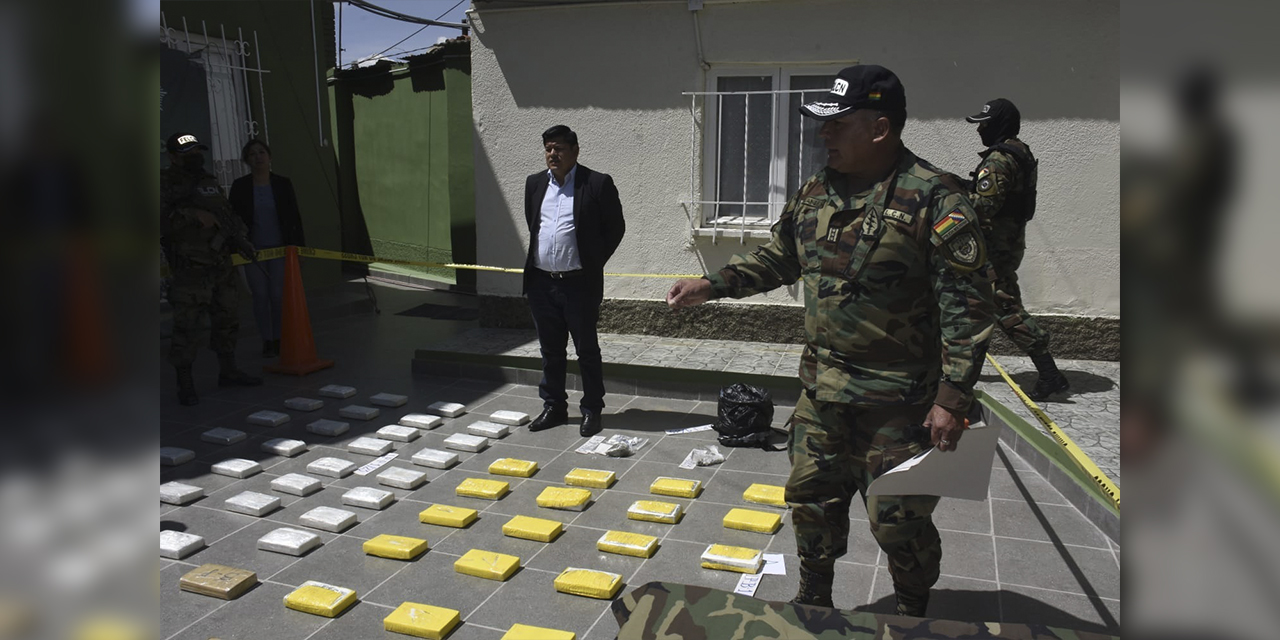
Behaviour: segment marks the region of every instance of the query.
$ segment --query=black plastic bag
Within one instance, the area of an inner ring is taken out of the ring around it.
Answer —
[[[769,390],[742,383],[736,383],[721,390],[718,401],[718,419],[714,426],[720,445],[730,447],[757,447],[775,450],[767,444],[770,437],[774,430],[771,426],[774,413],[774,407]]]

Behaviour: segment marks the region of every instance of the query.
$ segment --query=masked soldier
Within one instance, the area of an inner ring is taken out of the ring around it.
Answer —
[[[986,103],[980,113],[966,117],[967,122],[980,124],[977,130],[986,149],[979,154],[982,160],[972,175],[970,191],[974,209],[980,220],[990,260],[996,271],[996,301],[999,326],[1010,339],[1031,358],[1039,374],[1038,380],[1028,396],[1037,401],[1068,389],[1069,383],[1057,367],[1049,350],[1049,335],[1024,308],[1016,274],[1025,252],[1025,229],[1035,212],[1038,163],[1028,146],[1016,137],[1020,130],[1020,114],[1014,103],[1002,98]]]
[[[176,367],[179,402],[185,406],[199,403],[192,376],[192,365],[197,353],[200,316],[208,312],[210,328],[210,347],[219,355],[219,387],[262,385],[262,379],[250,376],[236,367],[234,352],[238,330],[237,282],[231,259],[233,251],[252,256],[252,247],[246,239],[247,230],[231,209],[215,177],[204,169],[204,146],[193,134],[180,132],[171,136],[166,144],[171,165],[161,171],[161,234],[172,277],[169,293],[174,318],[169,360]]]

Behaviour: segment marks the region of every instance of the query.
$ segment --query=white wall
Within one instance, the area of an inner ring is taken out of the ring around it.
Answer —
[[[1028,227],[1028,252],[1020,273],[1027,306],[1035,312],[1119,316],[1119,94],[1116,64],[1118,2],[1026,2],[862,1],[709,2],[699,14],[704,58],[713,64],[786,63],[844,60],[881,64],[897,72],[906,88],[908,103],[907,145],[920,156],[965,177],[976,163],[980,142],[973,126],[962,120],[992,97],[1008,97],[1023,113],[1023,136],[1041,161],[1038,214]],[[732,255],[760,241],[691,239],[687,210],[678,202],[701,197],[689,191],[690,160],[698,153],[691,142],[689,102],[680,92],[706,90],[706,77],[698,61],[693,18],[685,0],[614,5],[471,11],[475,34],[472,49],[473,113],[476,130],[476,194],[479,262],[492,265],[522,267],[528,239],[522,212],[524,178],[543,167],[540,133],[552,124],[565,123],[579,133],[582,164],[613,175],[621,194],[629,231],[607,270],[611,272],[696,273],[717,269]],[[670,280],[611,278],[605,282],[608,297],[661,299]],[[519,276],[482,273],[478,282],[482,294],[519,295]],[[794,291],[780,290],[749,302],[798,304]]]

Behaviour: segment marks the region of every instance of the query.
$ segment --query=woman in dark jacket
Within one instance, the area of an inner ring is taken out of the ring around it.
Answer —
[[[229,199],[235,213],[241,217],[250,231],[249,239],[258,250],[288,245],[306,246],[295,192],[289,178],[271,172],[271,150],[265,142],[255,139],[248,142],[242,150],[242,160],[251,168],[251,173],[233,181]],[[284,260],[268,260],[255,265],[245,265],[245,275],[252,294],[255,318],[263,343],[263,356],[270,357],[279,355],[284,271]]]

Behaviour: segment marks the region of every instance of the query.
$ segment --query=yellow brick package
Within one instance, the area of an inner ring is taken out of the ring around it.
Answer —
[[[404,602],[384,619],[384,627],[386,631],[435,640],[441,640],[453,630],[461,621],[460,612],[452,609],[411,602]]]
[[[180,590],[228,600],[237,598],[259,582],[255,572],[217,564],[204,564],[184,574],[180,579]]]
[[[681,504],[644,500],[638,500],[627,510],[627,517],[634,520],[647,521],[670,524],[676,524],[680,519],[682,512]]]
[[[461,496],[495,500],[502,498],[510,491],[509,482],[476,478],[468,478],[458,485],[456,489],[456,494]]]
[[[535,461],[529,461],[510,458],[503,458],[494,461],[487,470],[491,474],[520,477],[525,478],[531,477],[538,469],[538,463]]]
[[[659,477],[649,486],[652,494],[686,498],[695,498],[700,494],[702,485],[701,481],[668,477]]]
[[[781,486],[761,484],[751,484],[744,492],[743,497],[744,501],[786,508],[787,505],[785,501],[785,489]]]
[[[701,564],[703,568],[753,574],[758,572],[763,564],[762,551],[753,549],[717,544],[711,544],[701,556]]]
[[[463,507],[457,507],[440,504],[435,504],[419,513],[419,519],[422,523],[459,528],[465,528],[477,519],[477,510]]]
[[[363,551],[368,555],[393,559],[410,560],[420,555],[428,549],[428,541],[424,539],[386,534],[381,534],[364,542],[362,546]]]
[[[612,471],[580,468],[576,468],[567,473],[564,479],[566,485],[604,489],[608,488],[616,481],[616,474]]]
[[[511,626],[509,630],[504,634],[500,640],[576,640],[577,635],[573,632],[526,625],[517,623]]]
[[[656,537],[642,534],[619,531],[607,531],[597,542],[597,549],[601,551],[623,555],[648,558],[654,554],[657,548],[658,541]]]
[[[472,549],[454,563],[455,571],[467,575],[500,581],[504,581],[513,575],[520,567],[520,558],[514,556],[492,552]]]
[[[738,508],[734,508],[727,513],[723,520],[723,526],[727,528],[770,534],[776,532],[781,525],[781,514]]]
[[[590,490],[579,488],[557,487],[546,487],[537,498],[536,502],[539,507],[568,510],[581,511],[586,508],[592,497]]]
[[[356,602],[357,597],[355,590],[314,581],[306,581],[297,589],[284,597],[284,603],[287,608],[325,617],[333,618]]]
[[[555,589],[563,593],[601,599],[610,599],[620,590],[622,583],[622,578],[619,574],[580,568],[568,567],[554,581]]]
[[[516,516],[503,525],[502,531],[505,536],[543,542],[551,542],[563,532],[563,525],[556,521],[525,516]]]

